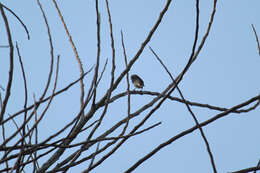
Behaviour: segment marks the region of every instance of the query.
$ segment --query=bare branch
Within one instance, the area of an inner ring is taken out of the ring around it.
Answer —
[[[131,106],[130,108],[131,103],[130,90],[129,75],[128,71],[126,74],[127,90],[127,100],[128,98],[127,105],[127,121],[125,126],[122,132],[122,134],[124,134],[128,126],[130,118],[130,114]],[[121,32],[121,42],[123,50],[124,56],[124,60],[126,68],[128,64],[127,59],[126,51],[124,43],[124,39],[122,29]]]
[[[83,107],[84,101],[84,84],[83,79],[84,71],[82,63],[80,58],[78,52],[71,35],[66,24],[64,19],[59,8],[57,2],[56,4],[56,0],[53,0],[53,2],[58,13],[61,21],[63,25],[67,35],[70,43],[73,49],[74,54],[80,70],[80,74],[81,80],[80,79],[81,94],[80,98],[81,104],[81,108]]]
[[[89,73],[92,71],[93,67],[91,68],[90,69],[90,70],[86,72],[85,73],[83,76],[84,77],[80,77],[76,80],[72,82],[62,89],[54,93],[53,97],[57,96],[58,95],[63,93],[69,89],[77,83]],[[13,118],[18,115],[33,108],[34,105],[31,105],[25,109],[21,110],[14,114],[10,116],[10,117],[6,119],[1,123],[0,124],[3,124],[10,120],[12,118]],[[38,105],[47,101],[52,97],[50,96],[48,96],[48,97],[40,101],[37,101],[36,104]]]
[[[149,153],[140,159],[124,173],[129,173],[131,172],[139,166],[145,161],[147,160],[163,148],[169,145],[173,142],[182,137],[193,132],[195,130],[199,128],[207,125],[215,121],[228,115],[233,111],[248,105],[253,102],[260,99],[260,95],[258,95],[248,100],[233,107],[226,111],[216,115],[213,117],[199,124],[199,126],[193,126],[193,127],[182,132],[166,141],[158,146]]]
[[[230,172],[231,173],[248,173],[253,171],[257,172],[256,171],[260,170],[260,167],[258,166],[256,167],[252,167],[244,169],[238,171]]]
[[[194,113],[191,109],[188,103],[186,102],[184,97],[181,91],[177,85],[175,80],[172,75],[162,61],[159,57],[154,51],[151,47],[149,47],[152,52],[155,56],[156,58],[160,63],[166,71],[174,83],[175,83],[177,90],[185,104],[187,108],[190,113],[196,124],[199,128],[201,135],[206,145],[208,153],[209,153],[210,158],[212,167],[214,172],[217,173],[217,172],[214,159],[213,156],[213,155],[210,148],[209,143],[203,130],[199,125],[199,122],[196,117]],[[198,10],[198,4],[199,6],[198,2],[200,1],[197,1],[197,12]]]
[[[27,105],[28,97],[28,93],[27,84],[25,72],[22,60],[19,49],[18,44],[16,41],[16,47],[18,55],[21,68],[22,72],[23,79],[24,83],[25,96],[24,105],[24,109],[26,109]],[[17,169],[15,169],[19,172],[20,167],[18,166],[20,165],[22,161],[19,159],[23,159],[22,158],[20,154],[17,164],[19,165],[17,165]],[[27,118],[27,111],[25,111],[24,114],[24,119],[23,123],[25,123]],[[24,125],[23,130],[23,135],[27,134],[26,133],[26,130]],[[22,145],[24,145],[25,144],[25,140],[22,140]],[[21,149],[21,154],[24,150],[23,146]]]
[[[11,94],[11,90],[13,77],[14,63],[13,61],[14,57],[14,50],[13,46],[12,37],[8,21],[3,8],[2,4],[0,2],[0,9],[2,17],[3,17],[5,26],[8,39],[9,49],[10,49],[9,56],[10,65],[9,68],[9,72],[8,83],[6,89],[6,93],[3,102],[0,114],[0,123],[2,123],[4,116],[6,108],[9,98]]]
[[[260,55],[260,46],[258,36],[255,28],[253,24],[251,24],[252,28],[254,32],[257,44],[257,46],[259,53],[259,57]]]
[[[18,16],[19,15],[17,15],[12,11],[14,10],[12,10],[1,3],[0,2],[0,6],[4,7],[5,9],[9,11],[12,15],[14,15],[17,20],[18,20],[25,30],[25,31],[27,35],[28,40],[30,40],[30,37],[29,32],[26,26],[23,22]]]

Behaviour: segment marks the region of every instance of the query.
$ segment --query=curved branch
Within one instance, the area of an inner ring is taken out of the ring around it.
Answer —
[[[14,56],[14,49],[12,41],[12,37],[9,25],[8,20],[5,14],[2,4],[0,2],[0,8],[1,14],[3,18],[7,34],[10,51],[9,54],[10,67],[9,65],[9,74],[8,83],[6,89],[6,93],[4,98],[0,115],[0,123],[2,123],[4,115],[9,98],[10,94],[11,96],[11,91],[13,76],[14,64],[13,60]]]
[[[26,26],[23,22],[18,16],[18,15],[15,14],[12,10],[1,3],[0,2],[0,6],[2,6],[3,7],[16,17],[17,19],[23,27],[24,28],[27,35],[28,40],[30,40],[30,37],[29,32]]]

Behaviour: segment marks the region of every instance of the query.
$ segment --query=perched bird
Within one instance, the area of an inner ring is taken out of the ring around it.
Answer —
[[[134,74],[130,76],[132,77],[131,78],[133,85],[137,88],[141,88],[141,90],[144,86],[144,82],[143,81],[138,75]]]

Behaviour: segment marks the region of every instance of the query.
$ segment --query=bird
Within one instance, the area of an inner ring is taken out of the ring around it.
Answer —
[[[132,76],[131,74],[131,79],[134,86],[134,87],[139,88],[141,88],[141,90],[144,86],[144,82],[138,75],[134,74]]]

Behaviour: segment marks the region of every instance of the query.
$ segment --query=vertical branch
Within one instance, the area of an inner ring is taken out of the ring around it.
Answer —
[[[194,54],[194,56],[192,60],[192,62],[194,62],[198,56],[200,52],[203,47],[208,36],[212,26],[214,19],[216,11],[217,0],[214,0],[213,5],[213,7],[209,21],[207,29],[203,37],[202,38],[201,42],[197,50]]]
[[[56,0],[53,0],[53,2],[58,13],[61,21],[62,21],[64,28],[68,37],[69,41],[70,42],[73,49],[74,54],[76,59],[77,60],[80,71],[80,77],[82,77],[84,75],[84,71],[82,63],[80,57],[79,57],[77,49],[74,43],[71,35],[66,24],[64,19],[58,6],[56,2]],[[84,85],[83,78],[81,78],[80,82],[81,93],[80,100],[81,104],[81,108],[83,107],[84,103]],[[83,113],[82,115],[84,115],[84,110]]]
[[[253,31],[254,32],[257,44],[258,51],[259,53],[259,57],[260,55],[260,46],[258,36],[255,28],[253,24],[251,24]]]
[[[2,135],[3,141],[6,141],[6,139],[5,132],[6,134],[5,130],[5,126],[4,125],[6,124],[2,123],[4,124],[1,124],[2,131]],[[1,91],[0,94],[0,110],[2,110],[3,105]],[[5,161],[6,168],[8,169],[9,167],[8,161]],[[6,147],[6,144],[4,144],[3,147]],[[6,154],[6,150],[4,153]],[[1,89],[5,90],[2,88],[1,88]]]
[[[82,172],[83,173],[88,173],[90,168],[91,168],[94,162],[94,160],[96,155],[94,154],[89,165],[88,169]],[[95,153],[97,153],[99,149],[100,142],[97,144],[96,151]]]
[[[33,124],[36,124],[34,132],[35,132],[35,143],[37,146],[38,142],[38,125],[37,121],[38,123],[38,117],[37,119],[38,114],[37,113],[36,98],[35,94],[33,94],[34,104],[36,109],[34,109],[35,123]],[[37,170],[39,166],[38,167],[38,163],[36,159],[35,161],[34,164],[34,169]],[[34,154],[34,158],[37,158],[37,150],[32,154]]]
[[[96,10],[97,22],[96,20],[97,28],[97,58],[94,77],[93,80],[94,88],[93,95],[94,93],[93,98],[92,107],[96,107],[95,103],[96,99],[97,83],[98,73],[99,69],[100,55],[101,48],[100,47],[101,42],[100,37],[100,20],[99,5],[98,0],[96,0]],[[106,108],[105,108],[99,120],[95,126],[90,133],[87,139],[87,141],[91,139],[92,136],[96,130],[100,125],[104,115],[106,111]],[[78,152],[81,153],[81,152],[82,151]]]
[[[105,106],[103,111],[99,119],[99,120],[95,126],[91,131],[88,137],[87,136],[86,144],[90,140],[96,131],[100,126],[107,111],[111,94],[113,90],[114,77],[115,67],[116,69],[115,62],[115,52],[114,41],[113,32],[112,21],[109,6],[108,1],[106,0],[106,5],[108,16],[109,23],[111,44],[112,54],[112,60],[111,79],[110,86],[107,97]],[[95,106],[96,91],[97,83],[98,72],[100,56],[100,17],[98,4],[98,0],[96,0],[96,5],[97,25],[97,41],[98,39],[97,59],[96,72],[94,78],[94,94],[92,106]],[[85,148],[85,145],[83,145],[79,151],[76,154],[72,160],[70,164],[73,164],[80,155]]]
[[[19,49],[18,44],[16,41],[16,47],[17,51],[20,64],[22,72],[23,82],[24,80],[24,86],[25,94],[24,92],[25,97],[24,102],[24,108],[25,110],[27,106],[28,94],[27,84],[25,72],[22,60]],[[19,172],[20,168],[20,163],[24,162],[21,160],[22,158],[20,154],[18,161],[17,160],[18,165],[16,170]],[[21,153],[23,153],[24,149],[25,141],[24,137],[22,141]],[[26,124],[27,115],[27,111],[25,111],[24,114],[24,119],[23,123]],[[26,134],[25,126],[23,126],[22,132],[23,130],[23,134],[22,136]]]
[[[130,107],[131,103],[130,92],[129,74],[129,72],[126,73],[127,90],[127,100],[128,98],[127,105],[128,105],[127,108],[127,121],[125,126],[122,132],[122,136],[124,134],[128,126],[130,118]],[[124,39],[122,29],[121,31],[121,42],[123,50],[124,55],[124,59],[126,68],[127,68],[128,62],[127,63],[127,58],[126,51],[124,43]]]
[[[23,155],[22,154],[23,149],[24,151],[24,146],[22,146],[21,152],[19,154],[18,158],[15,163],[13,167],[11,169],[11,173],[12,173],[15,168],[17,172],[21,172],[20,169],[20,165],[22,162]],[[18,130],[18,126],[14,119],[13,118],[11,119],[14,124]],[[21,132],[20,131],[21,138],[23,136]]]
[[[48,75],[48,79],[44,90],[39,100],[42,101],[46,94],[50,84],[53,71],[53,63],[54,59],[53,52],[52,40],[50,31],[46,16],[45,15],[45,14],[39,1],[38,0],[38,5],[39,5],[43,15],[45,21],[46,27],[47,25],[48,34],[50,42],[51,52],[50,50],[51,57],[50,70]],[[27,121],[23,123],[22,128],[24,128],[27,122],[32,118],[33,113],[32,111],[31,115],[30,115],[28,120],[25,120]],[[12,136],[13,138],[18,132],[17,130],[10,138],[9,136],[9,140],[10,140]],[[40,105],[41,104],[37,104],[35,109],[39,109],[38,108]],[[24,135],[24,137],[26,136],[28,135]]]
[[[98,80],[97,81],[97,85],[98,85],[102,78],[107,66],[108,61],[108,57],[106,60],[103,68]]]
[[[33,125],[29,132],[34,130],[35,127],[36,129],[39,123],[43,118],[50,106],[52,102],[55,91],[57,86],[58,77],[59,69],[60,57],[58,54],[56,65],[55,79],[54,81],[51,98],[50,99],[43,111],[42,113],[37,120]],[[37,110],[37,107],[36,108]]]
[[[5,133],[6,133],[5,130],[5,126],[4,125],[6,124],[3,124],[1,125],[2,129],[2,137],[4,142],[6,140]],[[2,108],[2,104],[1,93],[0,94],[0,108]],[[10,168],[9,167],[8,161],[5,161],[6,168]],[[5,143],[3,146],[4,147],[6,147]],[[6,150],[4,153],[6,154]]]
[[[96,18],[97,32],[97,57],[96,62],[95,73],[93,79],[94,88],[93,91],[93,99],[92,106],[96,105],[95,104],[96,98],[97,82],[99,68],[100,56],[100,52],[101,50],[100,46],[101,42],[100,37],[100,18],[99,7],[98,0],[95,1],[96,7],[96,12],[97,20]]]
[[[114,77],[115,67],[116,69],[115,62],[115,54],[114,39],[113,34],[112,21],[109,6],[108,1],[106,0],[106,5],[108,16],[110,32],[111,45],[112,53],[112,61],[111,78],[110,85],[108,93],[105,104],[105,107],[100,118],[98,122],[88,137],[87,141],[89,141],[98,127],[100,126],[105,115],[107,111],[109,102],[111,95],[111,94],[113,90]],[[100,19],[97,19],[97,24],[99,29],[98,30],[98,41],[100,38]],[[99,14],[98,7],[98,0],[96,0],[96,4],[97,16],[100,16]],[[99,55],[100,53],[100,51],[98,51],[98,57]],[[100,44],[98,44],[98,47],[100,47]],[[96,58],[98,59],[99,62],[99,57]],[[100,48],[97,49],[100,50]],[[99,18],[101,17],[97,17]],[[94,101],[93,103],[95,103]],[[96,81],[95,82],[96,84]],[[95,95],[95,92],[94,93]]]
[[[44,90],[43,94],[40,99],[40,100],[43,99],[49,87],[49,85],[50,83],[53,70],[54,53],[54,49],[53,46],[51,33],[47,18],[41,4],[39,0],[37,0],[37,3],[40,8],[42,15],[44,19],[44,21],[46,26],[49,39],[50,51],[51,62],[50,66],[50,70],[49,74],[48,79],[45,90]]]
[[[90,133],[87,140],[88,141],[90,140],[94,133],[101,124],[104,117],[107,111],[109,102],[113,88],[114,78],[114,74],[116,66],[115,65],[115,52],[114,41],[113,32],[112,21],[109,6],[108,1],[106,0],[106,5],[108,16],[110,32],[111,45],[112,53],[112,61],[111,78],[110,85],[108,93],[105,104],[105,107],[98,122],[91,132]],[[98,27],[97,29],[98,31],[97,36],[99,41],[97,42],[100,42],[100,23],[98,5],[98,0],[96,0],[96,5],[97,19],[97,23]],[[97,54],[98,54],[97,61],[99,61],[100,51],[100,43],[98,43],[98,50],[99,50]],[[97,67],[97,72],[95,76],[97,77],[98,73],[98,69]],[[95,79],[95,83],[97,83],[97,79]],[[94,91],[94,95],[96,92],[97,91]],[[96,63],[99,64],[99,62]],[[92,103],[95,104],[95,102]],[[94,98],[93,100],[95,100]],[[95,96],[94,97],[95,99]]]
[[[182,79],[184,75],[188,70],[193,62],[196,60],[197,56],[194,56],[196,47],[198,41],[199,29],[199,0],[196,0],[196,21],[195,32],[194,36],[195,35],[193,43],[191,55],[190,56],[188,62],[184,68],[182,72],[176,79],[177,83],[176,81],[177,86],[178,84]]]
[[[10,51],[9,54],[10,67],[9,65],[9,72],[8,83],[6,89],[6,93],[3,101],[2,108],[0,114],[0,123],[1,125],[4,116],[5,110],[6,112],[6,108],[9,98],[10,94],[11,96],[11,91],[13,76],[14,64],[13,60],[14,54],[14,50],[13,46],[11,33],[8,21],[3,8],[2,4],[0,4],[0,8],[1,14],[3,18],[7,34]]]
[[[109,19],[108,17],[109,22],[110,34],[111,43],[112,55],[112,65],[111,76],[110,89],[110,93],[109,91],[107,101],[108,103],[112,92],[112,88],[114,81],[114,73],[116,68],[115,63],[115,53],[114,40],[113,33],[112,20],[111,16],[110,11],[108,0],[106,0],[106,7],[108,15]]]

